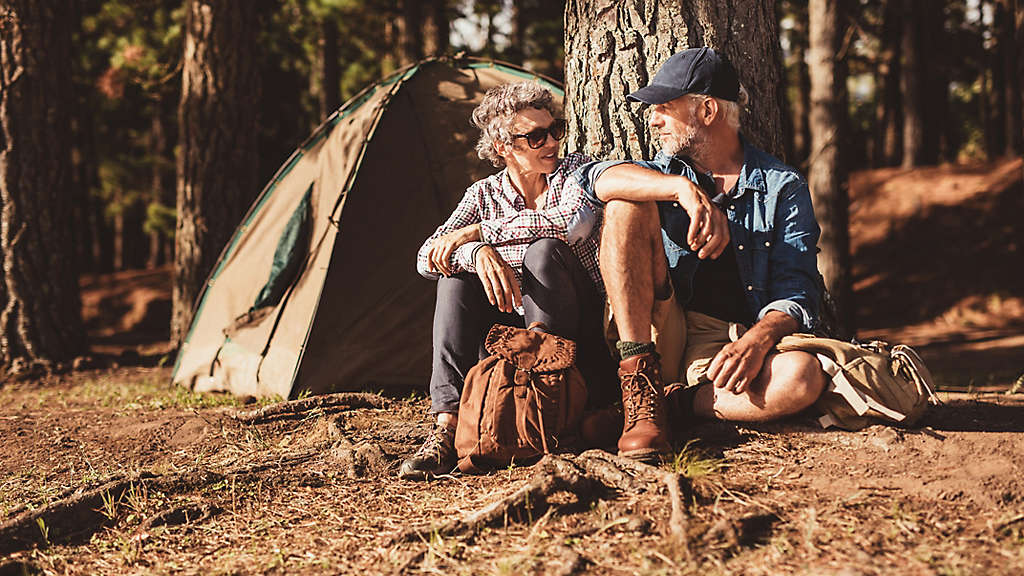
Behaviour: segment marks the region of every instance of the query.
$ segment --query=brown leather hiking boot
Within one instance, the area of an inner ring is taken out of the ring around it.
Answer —
[[[619,455],[638,460],[656,460],[659,455],[669,453],[671,449],[668,439],[668,430],[663,389],[660,374],[660,365],[656,352],[632,356],[621,361],[618,373],[622,392],[622,400],[625,416],[623,433],[618,442]]]

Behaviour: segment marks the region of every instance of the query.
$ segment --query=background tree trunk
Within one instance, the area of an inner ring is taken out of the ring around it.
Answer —
[[[598,157],[635,159],[654,156],[657,144],[646,124],[646,111],[626,101],[626,94],[646,84],[665,60],[678,50],[705,45],[724,51],[738,70],[741,81],[749,93],[750,101],[742,117],[744,134],[755,144],[773,154],[782,155],[784,146],[780,111],[784,101],[780,49],[773,5],[770,0],[701,0],[690,2],[667,0],[569,0],[566,4],[565,22],[566,80],[566,117],[569,123],[568,150],[583,151]]]
[[[429,0],[423,11],[423,30],[422,34],[423,54],[427,56],[436,56],[445,54],[449,49],[450,20],[448,0]]]
[[[923,6],[921,0],[904,0],[902,43],[903,60],[901,70],[901,84],[903,115],[903,150],[902,167],[911,168],[922,164],[923,148],[923,114],[921,108],[921,69],[923,62],[919,52],[921,27],[920,17]]]
[[[0,355],[14,373],[36,366],[50,369],[77,356],[84,348],[80,298],[72,241],[71,202],[74,196],[71,154],[71,113],[74,99],[71,83],[71,25],[65,3],[54,0],[0,0],[0,200],[3,204],[0,219],[0,252],[3,256],[4,307],[0,316]]]
[[[884,79],[883,99],[882,142],[882,154],[885,166],[896,166],[902,163],[902,137],[903,127],[901,82],[902,70],[900,54],[901,50],[902,16],[903,11],[902,0],[885,0],[882,39],[882,54],[887,63]]]
[[[421,7],[420,0],[401,0],[400,14],[398,19],[399,39],[399,50],[398,58],[400,67],[416,62],[423,58],[423,34],[421,16]]]
[[[1011,157],[1021,153],[1021,138],[1022,110],[1020,104],[1020,78],[1017,70],[1019,54],[1019,49],[1016,43],[1016,30],[1015,21],[1017,9],[1017,4],[1024,0],[999,0],[1000,9],[998,13],[1003,19],[995,21],[999,33],[1003,68],[1003,76],[1005,80],[1005,92],[1004,97],[1006,110],[1005,117],[1004,155]]]
[[[922,115],[921,128],[922,132],[921,155],[921,164],[934,165],[945,159],[949,159],[949,135],[946,129],[949,123],[949,76],[948,63],[950,42],[945,27],[947,0],[929,0],[926,8],[918,16],[921,33],[917,39],[917,55],[921,59],[918,79],[921,91],[918,95],[918,107]]]
[[[230,238],[249,204],[259,189],[257,162],[258,101],[260,86],[255,56],[257,29],[256,12],[247,0],[186,0],[182,95],[179,107],[179,151],[177,177],[177,222],[171,339],[180,343],[191,323],[193,306],[219,254]]]
[[[792,135],[791,156],[786,160],[795,165],[801,165],[807,160],[810,146],[810,132],[808,118],[810,111],[810,81],[807,62],[808,26],[808,17],[806,4],[799,2],[788,2],[794,24],[790,39],[790,49],[795,73],[790,78],[794,85],[790,92],[793,96],[791,117]]]
[[[329,16],[324,16],[319,23],[320,31],[318,48],[320,69],[319,103],[320,113],[318,123],[335,111],[340,105],[340,94],[339,41],[339,34],[336,22]]]
[[[839,325],[835,327],[843,338],[853,337],[854,321],[850,272],[849,205],[847,183],[843,154],[845,138],[844,119],[847,105],[846,88],[846,63],[842,60],[841,47],[845,28],[842,24],[842,0],[811,0],[808,7],[809,19],[809,42],[808,59],[811,88],[810,92],[811,110],[810,116],[811,150],[807,176],[817,219],[822,231],[819,247],[818,265],[837,308]]]

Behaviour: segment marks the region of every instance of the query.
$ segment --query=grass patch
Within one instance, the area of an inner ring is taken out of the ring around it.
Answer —
[[[723,461],[710,455],[704,450],[697,446],[698,441],[694,439],[687,442],[677,454],[670,460],[666,462],[665,468],[692,480],[710,477],[721,471],[725,465]]]

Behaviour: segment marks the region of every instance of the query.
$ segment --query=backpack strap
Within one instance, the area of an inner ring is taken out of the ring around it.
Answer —
[[[906,415],[883,405],[867,395],[859,391],[851,384],[842,368],[831,358],[818,352],[816,355],[824,370],[831,380],[828,390],[841,395],[855,411],[858,416],[863,416],[870,408],[897,422],[905,420]],[[819,418],[819,423],[823,428],[827,428],[835,423],[829,414]]]

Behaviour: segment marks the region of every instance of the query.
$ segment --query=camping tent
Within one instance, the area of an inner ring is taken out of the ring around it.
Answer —
[[[192,324],[181,347],[172,380],[197,391],[229,391],[237,395],[293,397],[305,389],[312,393],[360,389],[425,388],[430,374],[431,329],[436,285],[415,273],[415,255],[422,242],[451,213],[469,184],[496,170],[475,155],[476,130],[468,120],[487,89],[502,83],[534,79],[550,87],[560,101],[563,92],[548,80],[509,65],[474,59],[430,59],[401,71],[355,96],[335,112],[298,148],[259,195],[218,260],[197,303]]]

